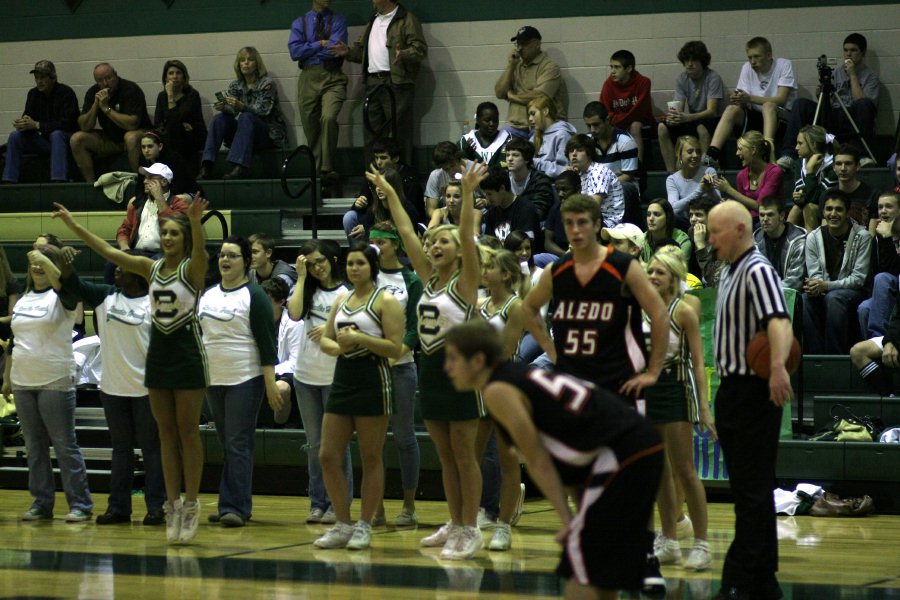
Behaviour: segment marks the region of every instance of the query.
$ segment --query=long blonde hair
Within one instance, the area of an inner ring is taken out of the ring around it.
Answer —
[[[762,159],[765,163],[769,163],[771,151],[771,143],[763,137],[761,132],[753,130],[746,131],[739,139],[738,144],[742,141],[748,146],[754,156]]]
[[[680,284],[686,280],[687,268],[682,251],[679,246],[669,245],[658,248],[646,265],[646,269],[649,269],[649,265],[655,260],[661,263],[664,268],[669,272],[672,277],[672,293],[674,298],[683,295],[683,286]]]
[[[495,265],[500,269],[502,273],[508,275],[507,286],[509,291],[517,295],[520,299],[524,298],[527,291],[525,277],[517,256],[512,252],[508,250],[502,249],[497,250],[483,246],[479,246],[482,264],[484,268]]]
[[[678,169],[683,168],[683,162],[681,157],[683,149],[688,146],[694,147],[698,149],[702,149],[701,143],[697,137],[690,135],[683,135],[676,140],[675,153]]]
[[[7,287],[8,285],[14,278],[5,250],[1,245],[0,247],[0,297],[5,296]]]
[[[555,102],[548,96],[544,94],[540,94],[528,103],[527,109],[537,109],[541,114],[546,109],[548,112],[548,117],[554,122],[560,120]],[[539,154],[543,139],[543,135],[544,131],[535,127],[534,134],[534,139],[533,143],[535,148],[535,153]]]

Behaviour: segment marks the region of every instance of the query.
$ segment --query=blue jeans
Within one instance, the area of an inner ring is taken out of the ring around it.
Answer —
[[[261,149],[274,148],[275,144],[269,136],[269,127],[263,119],[249,112],[243,112],[239,119],[230,113],[220,112],[214,116],[212,123],[209,129],[204,150],[202,156],[203,161],[214,162],[218,151],[223,142],[229,146],[230,150],[227,156],[227,161],[246,167],[250,167],[254,149]]]
[[[294,378],[295,389],[302,422],[307,441],[306,446],[308,464],[309,484],[309,496],[312,509],[318,508],[324,511],[331,507],[331,502],[327,495],[323,479],[321,464],[319,460],[319,450],[321,442],[322,422],[330,391],[330,386],[318,386],[306,384]],[[349,500],[352,504],[353,490],[353,476],[350,450],[348,444],[343,463],[343,468],[348,484]]]
[[[213,415],[217,436],[224,450],[224,460],[219,488],[218,514],[234,513],[246,520],[252,515],[252,482],[256,425],[260,399],[265,385],[262,375],[235,385],[212,385],[207,388],[206,396]]]
[[[49,140],[35,130],[30,131],[15,131],[10,134],[7,141],[6,163],[2,176],[2,181],[18,182],[20,175],[22,156],[28,153],[43,155],[49,154],[51,158],[51,181],[65,182],[68,178],[68,164],[69,140],[71,133],[61,130],[54,130],[49,135]]]
[[[495,519],[499,516],[499,509],[502,478],[496,436],[496,429],[494,429],[489,438],[480,465],[483,483],[480,507],[484,509],[488,517]]]
[[[858,309],[860,331],[864,340],[883,335],[886,333],[888,322],[895,303],[894,293],[898,290],[898,276],[885,272],[875,274],[873,285],[872,295],[861,303]]]
[[[350,233],[354,227],[360,223],[359,217],[360,213],[352,209],[351,209],[346,212],[342,218],[342,225],[348,240],[350,244],[358,238],[351,238]],[[361,239],[365,241],[365,236]]]
[[[520,341],[516,361],[521,362],[530,363],[539,357],[543,352],[540,346],[530,332],[526,332]]]
[[[29,473],[29,490],[34,498],[33,506],[48,514],[52,514],[55,500],[55,485],[49,450],[51,442],[55,451],[65,494],[70,510],[80,510],[90,513],[94,509],[89,489],[84,459],[76,440],[74,414],[76,403],[75,390],[60,391],[25,389],[14,389],[16,405],[26,444]]]
[[[132,499],[131,494],[134,477],[134,451],[135,445],[141,449],[145,474],[144,498],[148,512],[160,510],[166,499],[164,480],[161,463],[161,452],[157,424],[152,414],[148,396],[138,397],[128,397],[109,395],[101,392],[100,397],[109,429],[112,445],[112,458],[108,512],[120,515],[132,515]]]
[[[391,417],[391,427],[399,458],[402,486],[404,490],[417,490],[420,467],[420,451],[415,431],[414,414],[415,395],[417,386],[417,370],[414,362],[393,366],[392,372],[395,395],[394,411]]]

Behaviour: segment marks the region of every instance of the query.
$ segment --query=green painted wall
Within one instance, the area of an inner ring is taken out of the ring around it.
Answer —
[[[311,6],[309,0],[174,0],[168,9],[162,0],[83,0],[73,14],[65,0],[1,0],[0,5],[0,41],[7,42],[73,38],[196,33],[203,32],[286,29],[294,18]],[[666,12],[696,12],[822,6],[847,6],[846,0],[652,0],[556,0],[518,0],[513,4],[498,0],[491,2],[480,0],[407,0],[403,3],[424,22],[457,22],[461,21],[548,18],[590,15],[661,13]],[[371,0],[334,0],[333,7],[346,16],[351,25],[360,25],[368,19],[372,11]],[[866,4],[893,4],[892,0],[867,0]]]

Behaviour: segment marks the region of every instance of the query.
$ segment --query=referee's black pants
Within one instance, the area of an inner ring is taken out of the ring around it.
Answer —
[[[753,599],[781,598],[781,594],[775,575],[778,569],[778,552],[773,491],[775,487],[775,471],[782,410],[770,403],[768,381],[755,376],[728,376],[722,378],[715,402],[715,421],[733,494],[735,517],[735,536],[726,556],[722,574],[722,589],[733,587],[750,593]]]

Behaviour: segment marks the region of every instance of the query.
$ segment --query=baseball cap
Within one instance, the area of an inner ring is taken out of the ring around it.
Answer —
[[[639,247],[643,245],[644,239],[644,234],[637,225],[630,223],[621,223],[609,228],[603,228],[601,231],[601,238],[604,242],[608,242],[612,239],[623,240],[628,240]]]
[[[172,181],[174,176],[172,170],[166,165],[162,163],[155,163],[149,167],[140,167],[139,171],[142,175],[147,176],[153,175],[164,177],[170,184]]]
[[[56,72],[55,65],[51,61],[47,60],[41,60],[36,63],[34,67],[30,72],[31,74],[46,75],[56,77]]]
[[[534,39],[540,40],[542,39],[541,35],[537,29],[531,26],[523,26],[518,30],[516,35],[509,40],[514,42],[519,41],[526,41]]]

